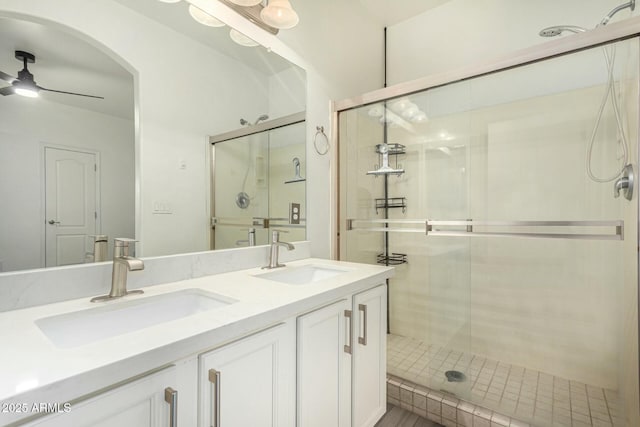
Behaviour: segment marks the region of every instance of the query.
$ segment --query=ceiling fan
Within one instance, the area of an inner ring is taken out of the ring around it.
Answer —
[[[104,99],[104,97],[64,91],[45,88],[36,84],[33,74],[28,69],[28,63],[35,63],[35,56],[27,52],[18,50],[14,52],[16,59],[23,62],[23,69],[18,72],[18,77],[16,78],[10,75],[0,71],[0,79],[9,82],[11,86],[0,88],[0,95],[6,96],[16,94],[28,97],[37,97],[40,91],[45,91],[100,99]]]

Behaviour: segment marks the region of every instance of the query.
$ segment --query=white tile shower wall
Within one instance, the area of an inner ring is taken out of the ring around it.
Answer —
[[[620,265],[621,246],[619,242],[590,242],[535,239],[446,239],[419,240],[407,266],[401,267],[393,284],[391,325],[394,332],[419,337],[462,351],[468,351],[511,362],[609,388],[616,388],[616,318],[618,298],[614,287],[621,284]],[[602,88],[596,87],[553,96],[526,100],[474,111],[468,114],[432,119],[430,129],[434,133],[448,130],[450,139],[441,143],[447,147],[461,145],[467,147],[449,151],[448,155],[430,150],[405,138],[396,141],[409,145],[406,163],[407,174],[391,192],[408,194],[409,200],[424,200],[424,207],[410,205],[406,218],[426,213],[431,218],[510,220],[518,219],[541,220],[620,219],[620,202],[612,198],[610,187],[588,182],[584,174],[584,137],[594,122],[590,106],[598,104]],[[415,236],[393,236],[391,240],[401,247],[411,247],[409,243]],[[423,175],[419,177],[414,171],[421,156],[426,160]],[[548,105],[572,105],[571,109],[546,110]],[[459,199],[441,195],[444,190],[458,195]],[[426,194],[419,194],[422,185]],[[412,185],[416,181],[427,184]]]
[[[93,296],[106,293],[110,288],[112,264],[108,263],[90,264],[0,274],[0,312],[19,309],[77,298]],[[129,288],[133,289],[254,267],[267,264],[269,246],[257,246],[259,247],[222,250],[151,258],[144,258],[145,271],[130,273],[128,280]],[[294,251],[282,251],[280,257],[284,262],[308,258],[310,254],[310,242],[294,242],[295,247]]]

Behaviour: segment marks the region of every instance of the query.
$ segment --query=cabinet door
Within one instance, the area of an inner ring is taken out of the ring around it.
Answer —
[[[200,355],[200,425],[216,427],[295,427],[295,325],[293,321],[289,321],[207,353]]]
[[[347,427],[351,425],[351,350],[353,346],[352,326],[350,318],[351,312],[351,299],[349,298],[322,308],[298,318],[298,427]]]
[[[171,427],[171,404],[165,401],[165,391],[167,387],[175,388],[177,383],[176,367],[171,367],[159,372],[106,392],[85,401],[71,405],[68,412],[62,412],[47,416],[24,425],[26,426],[54,427]],[[64,411],[62,404],[59,410]],[[177,412],[177,405],[173,408]]]
[[[386,284],[354,296],[354,335],[352,399],[353,403],[353,427],[373,427],[386,411]]]

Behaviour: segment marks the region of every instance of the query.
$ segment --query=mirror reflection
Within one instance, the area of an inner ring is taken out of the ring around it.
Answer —
[[[0,219],[0,272],[93,262],[95,235],[108,235],[107,260],[111,257],[113,237],[127,237],[139,239],[136,256],[156,256],[237,246],[234,238],[232,244],[216,244],[211,228],[215,192],[210,184],[215,169],[211,163],[209,136],[244,128],[239,118],[252,121],[264,114],[271,120],[305,111],[305,71],[259,46],[250,47],[238,45],[229,36],[230,28],[205,26],[193,19],[187,2],[168,4],[153,0],[117,1],[99,5],[95,13],[121,17],[118,40],[105,38],[108,20],[88,33],[77,29],[74,20],[83,21],[68,10],[69,19],[50,23],[46,6],[34,17],[4,13],[0,5],[0,95],[0,189],[4,207]],[[12,92],[13,81],[24,68],[24,58],[15,51],[28,52],[27,69],[38,86],[72,94],[40,90],[39,98],[27,98]],[[297,144],[287,143],[278,148],[287,152],[289,174],[295,175],[293,157],[299,158],[304,178],[304,129]],[[277,199],[282,188],[270,185],[264,188],[266,200]],[[240,150],[259,150],[257,145],[236,141]],[[274,162],[268,162],[263,172],[270,183]],[[266,210],[266,217],[287,218],[285,213]],[[296,196],[304,207],[304,184],[299,184],[303,194]],[[246,164],[238,164],[238,173],[244,173]],[[272,144],[267,155],[274,160]],[[64,16],[64,4],[57,16]]]
[[[286,241],[305,240],[306,209],[305,196],[306,181],[305,130],[304,114],[296,114],[280,120],[264,122],[262,131],[228,139],[223,136],[211,138],[214,145],[213,156],[213,231],[212,240],[214,249],[218,249],[269,244],[270,229],[277,229],[287,233]],[[245,120],[247,131],[251,131],[251,123]]]

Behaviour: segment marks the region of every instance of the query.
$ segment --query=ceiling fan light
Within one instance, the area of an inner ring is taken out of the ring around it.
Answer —
[[[234,29],[231,29],[229,34],[231,39],[236,43],[242,46],[249,47],[254,47],[259,45],[260,44],[256,42],[238,31]]]
[[[32,98],[37,98],[39,95],[37,90],[32,88],[18,87],[14,87],[14,93],[21,96]]]
[[[199,23],[206,26],[213,27],[222,27],[226,25],[223,22],[212,16],[198,8],[193,5],[189,5],[189,12],[192,18]]]
[[[265,8],[260,12],[261,19],[267,24],[273,27],[281,29],[289,29],[294,27],[299,23],[299,18],[297,14],[293,9],[289,1],[287,0],[271,0]]]
[[[242,6],[248,7],[257,5],[261,3],[263,1],[261,0],[228,0],[235,4]]]

